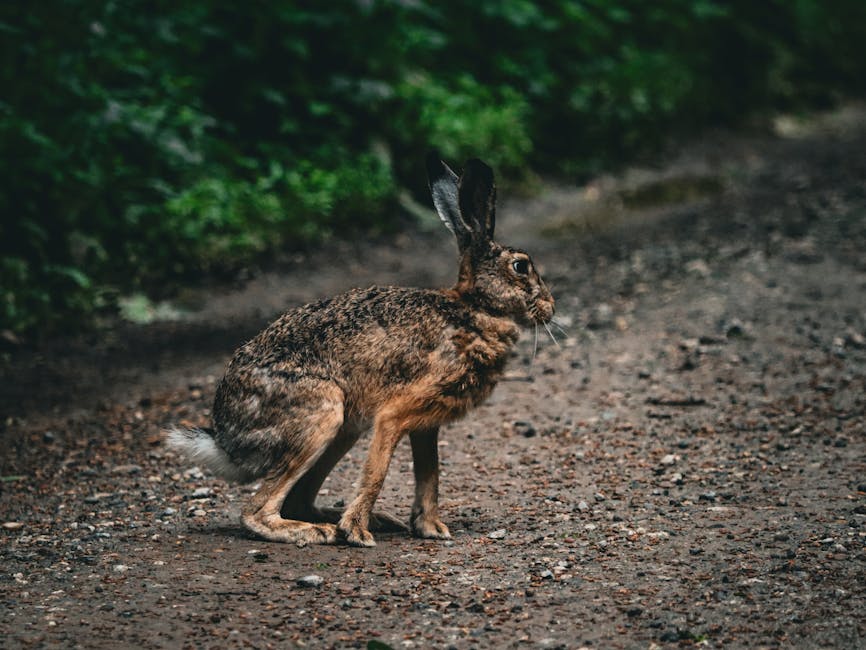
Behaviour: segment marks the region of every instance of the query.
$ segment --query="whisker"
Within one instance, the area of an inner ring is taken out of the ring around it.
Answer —
[[[536,356],[537,349],[538,343],[538,330],[537,323],[535,323],[534,328],[534,345],[533,350],[532,361],[534,361]]]
[[[561,349],[561,347],[559,343],[555,338],[551,330],[548,326],[547,323],[543,323],[544,326],[551,339],[557,347]]]
[[[569,338],[570,336],[567,330],[558,322],[554,319],[551,319],[550,323],[556,327],[562,334],[566,336],[566,338]]]

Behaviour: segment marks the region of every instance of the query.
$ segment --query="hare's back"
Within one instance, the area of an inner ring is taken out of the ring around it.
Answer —
[[[374,287],[358,289],[288,311],[237,352],[234,362],[246,365],[268,365],[278,362],[292,361],[309,368],[323,364],[345,363],[361,352],[370,353],[374,347],[380,354],[414,353],[420,350],[430,350],[440,345],[447,332],[457,328],[471,327],[471,314],[465,306],[442,291],[399,287]]]

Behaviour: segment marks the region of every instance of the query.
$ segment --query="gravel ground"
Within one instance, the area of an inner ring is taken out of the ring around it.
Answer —
[[[529,647],[552,648],[745,647],[866,648],[866,131],[856,125],[819,122],[782,138],[711,135],[655,168],[636,169],[577,188],[551,187],[536,198],[503,202],[501,240],[528,246],[550,282],[567,336],[524,336],[506,377],[487,403],[441,434],[443,518],[455,537],[447,543],[380,534],[375,549],[287,546],[254,539],[237,524],[241,502],[252,491],[207,477],[164,448],[159,429],[172,421],[206,425],[216,382],[232,350],[283,307],[369,282],[432,285],[449,282],[455,256],[445,231],[407,233],[390,242],[344,245],[296,260],[286,269],[187,297],[190,311],[185,321],[113,328],[96,337],[11,347],[0,369],[3,443],[0,452],[0,636],[3,647],[159,648],[164,647]],[[413,491],[408,443],[399,449],[378,504],[407,519]],[[330,506],[351,496],[365,448],[363,440],[326,483],[320,500]]]

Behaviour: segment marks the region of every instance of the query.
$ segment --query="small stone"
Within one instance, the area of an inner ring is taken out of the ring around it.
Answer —
[[[203,487],[195,489],[192,494],[192,498],[203,498],[211,496],[213,493],[213,489],[209,487]]]
[[[690,261],[685,265],[685,269],[687,272],[704,278],[710,276],[710,268],[705,260],[699,258]]]
[[[712,491],[708,491],[710,492],[703,493],[699,496],[699,500],[708,501],[712,502],[716,500],[716,493]]]
[[[661,459],[660,464],[664,466],[669,466],[675,464],[678,459],[678,456],[674,454],[667,454]]]
[[[583,500],[581,500],[577,505],[577,509],[582,512],[589,510],[589,506],[587,502]]]
[[[43,434],[42,439],[44,443],[49,444],[53,443],[55,440],[55,435],[53,432],[49,431],[45,431]]]
[[[113,566],[113,571],[119,573],[124,573],[128,571],[130,567],[127,565],[122,564],[118,564]]]
[[[176,509],[171,507],[168,507],[163,510],[162,515],[163,516],[171,516],[176,514],[177,510]]]
[[[858,349],[866,349],[866,337],[857,332],[852,330],[847,333],[845,339],[845,343],[849,346]]]
[[[552,571],[548,569],[546,569],[540,573],[540,577],[544,579],[551,579],[555,576],[554,575]]]
[[[728,339],[737,338],[743,338],[746,334],[746,329],[743,323],[738,319],[732,319],[727,325],[725,329],[725,334]]]
[[[504,539],[507,533],[506,529],[498,529],[491,532],[486,536],[491,539]]]
[[[135,464],[126,464],[124,465],[119,465],[112,468],[111,473],[114,474],[127,474],[132,475],[140,473],[142,470],[142,466]]]
[[[24,523],[15,521],[10,521],[2,523],[2,527],[7,530],[18,530],[24,527]]]
[[[535,428],[531,423],[522,421],[516,421],[513,425],[515,432],[527,438],[530,438],[535,436],[537,432]]]
[[[599,502],[605,501],[606,499],[605,495],[600,492],[596,492],[594,495],[594,499]]]
[[[313,574],[299,578],[295,583],[299,586],[307,588],[313,588],[320,587],[324,582],[323,577]]]

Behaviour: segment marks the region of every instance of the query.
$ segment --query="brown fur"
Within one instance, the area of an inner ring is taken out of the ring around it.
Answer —
[[[493,243],[495,189],[491,171],[479,161],[470,161],[460,180],[441,161],[429,159],[428,168],[436,209],[457,238],[461,255],[458,281],[452,289],[432,290],[391,287],[359,289],[288,312],[238,350],[216,392],[213,430],[182,433],[172,439],[181,448],[219,459],[213,466],[247,480],[263,478],[261,489],[243,509],[242,521],[249,529],[267,539],[300,543],[330,543],[341,537],[352,545],[374,546],[370,528],[406,528],[389,515],[372,512],[396,445],[408,433],[411,439],[416,486],[410,529],[420,537],[447,538],[450,533],[438,516],[438,427],[462,416],[488,396],[503,373],[508,354],[519,336],[519,325],[546,322],[553,315],[553,300],[525,253]],[[326,476],[371,424],[374,432],[358,492],[345,511],[317,508],[314,500]]]

